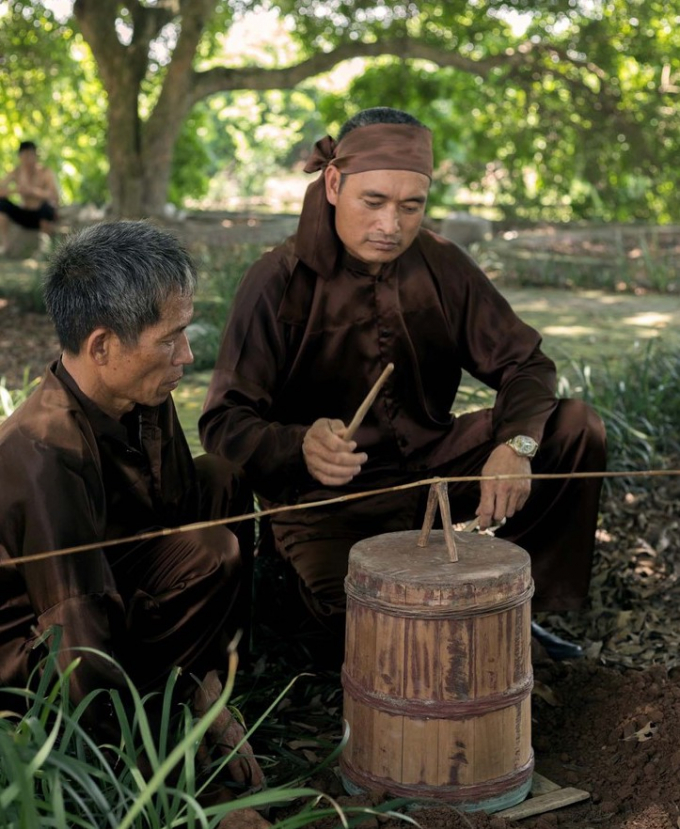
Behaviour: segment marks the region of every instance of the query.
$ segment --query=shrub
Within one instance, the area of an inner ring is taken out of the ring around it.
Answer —
[[[613,471],[638,471],[664,467],[672,459],[680,456],[680,431],[677,414],[680,407],[680,355],[651,341],[641,350],[636,350],[612,363],[606,360],[595,366],[575,362],[571,364],[571,369],[559,378],[558,394],[563,397],[581,397],[599,413],[606,425],[608,445],[608,468]],[[644,487],[643,478],[625,479],[626,486]]]

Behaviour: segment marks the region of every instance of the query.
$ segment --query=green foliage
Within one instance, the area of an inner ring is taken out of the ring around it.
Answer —
[[[651,342],[612,364],[608,360],[593,366],[578,361],[571,364],[571,369],[560,377],[558,394],[564,397],[581,397],[593,406],[605,422],[608,442],[608,468],[613,471],[627,471],[664,468],[670,459],[680,457],[680,433],[677,414],[680,407],[680,355]],[[645,487],[643,479],[635,478],[625,482],[628,487]]]
[[[211,155],[210,146],[206,138],[211,126],[205,106],[197,106],[185,121],[174,151],[168,197],[170,203],[181,206],[185,198],[201,198],[207,193],[211,176],[216,171],[211,163]]]
[[[234,185],[237,192],[243,196],[261,195],[268,180],[294,164],[302,152],[307,151],[313,142],[326,131],[316,108],[317,95],[310,87],[291,91],[245,92],[213,96],[206,106],[210,114],[210,125],[206,124],[206,139],[210,160],[210,173],[215,176],[215,195],[219,197],[219,187],[225,178]]]
[[[348,93],[326,96],[320,103],[321,111],[334,127],[367,106],[386,105],[407,109],[433,128],[438,172],[433,191],[434,203],[456,206],[461,188],[484,206],[484,192],[494,193],[493,205],[505,216],[538,220],[570,220],[577,218],[623,221],[634,219],[670,222],[680,206],[680,195],[670,193],[666,171],[675,165],[673,136],[676,130],[680,37],[668,7],[660,3],[632,4],[620,1],[587,13],[577,4],[535,3],[525,14],[526,32],[511,30],[508,5],[502,17],[492,3],[484,14],[474,13],[469,3],[418,4],[418,14],[402,12],[409,20],[402,25],[411,37],[418,36],[438,45],[449,44],[462,59],[472,61],[469,72],[395,58],[379,58],[352,82]],[[328,27],[320,36],[332,36]]]
[[[257,260],[264,251],[262,246],[245,244],[226,248],[207,247],[194,253],[201,278],[194,304],[194,319],[188,330],[188,334],[194,356],[194,363],[187,367],[187,371],[200,371],[213,368],[218,351],[222,333],[235,293],[244,274],[251,264]]]
[[[106,197],[106,137],[105,98],[89,48],[68,22],[62,22],[47,8],[30,0],[12,0],[0,5],[0,175],[15,166],[18,143],[28,138],[37,142],[41,160],[56,172],[64,201],[91,201],[102,204]]]
[[[10,709],[0,712],[0,821],[3,826],[42,829],[46,826],[76,826],[87,829],[109,826],[124,829],[193,826],[215,827],[222,818],[243,808],[263,808],[303,799],[307,801],[298,814],[281,822],[279,826],[300,827],[327,815],[343,815],[337,804],[319,808],[324,796],[313,789],[300,785],[280,786],[213,806],[201,806],[202,796],[240,749],[203,768],[197,759],[197,749],[208,728],[232,697],[236,668],[235,652],[231,657],[229,676],[220,697],[199,720],[176,695],[177,671],[171,673],[162,692],[142,698],[132,682],[127,679],[131,705],[124,702],[118,691],[95,691],[74,709],[69,700],[69,680],[83,657],[79,657],[60,675],[56,658],[61,632],[56,628],[49,648],[36,689],[5,689],[5,700]],[[109,696],[121,736],[118,745],[98,745],[82,723],[88,710],[100,696]],[[275,697],[244,739],[252,739],[252,734],[289,691],[292,681]],[[376,810],[347,810],[365,814],[388,811],[397,801]],[[149,712],[152,707],[161,714],[157,726],[153,727]],[[137,764],[143,754],[149,770],[143,777]],[[101,659],[111,659],[101,652],[94,652]]]
[[[5,376],[0,378],[0,422],[10,416],[28,397],[39,383],[41,378],[29,379],[29,371],[25,368],[21,388],[17,389],[8,389]]]
[[[381,0],[330,0],[324,3],[290,0],[271,3],[292,40],[262,59],[225,53],[226,35],[242,13],[262,11],[256,0],[221,0],[207,23],[193,63],[198,71],[225,64],[233,74],[243,65],[282,66],[347,43],[403,37],[404,48],[398,57],[368,59],[348,91],[320,96],[320,80],[306,81],[293,91],[224,93],[195,106],[175,149],[170,198],[175,204],[205,195],[210,178],[223,170],[245,194],[260,194],[265,179],[299,157],[317,137],[363,107],[386,104],[410,110],[433,128],[438,168],[433,191],[433,206],[453,207],[470,198],[488,207],[488,193],[493,194],[493,207],[506,217],[558,220],[581,218],[623,221],[638,219],[670,222],[680,209],[680,195],[673,185],[680,69],[680,34],[671,5],[660,0],[585,4],[565,1],[492,0],[481,8],[465,1],[412,3]],[[57,167],[67,200],[103,202],[106,182],[105,99],[89,49],[69,20],[58,19],[41,0],[7,0],[0,4],[0,167],[10,167],[19,138],[36,138],[47,162]],[[141,121],[147,118],[157,100],[181,23],[177,18],[154,39],[138,104]],[[408,59],[409,44],[416,41],[437,50],[448,65],[438,69],[434,62]],[[118,36],[131,31],[131,13],[121,6]]]

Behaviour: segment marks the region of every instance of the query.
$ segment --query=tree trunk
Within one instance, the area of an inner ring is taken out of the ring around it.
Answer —
[[[144,189],[142,202],[145,215],[150,216],[161,215],[166,205],[172,166],[173,152],[177,137],[177,132],[169,126],[167,130],[158,136],[156,141],[144,143],[143,164],[143,175]]]
[[[119,41],[115,30],[119,7],[118,0],[76,0],[74,9],[85,38],[92,48],[108,97],[107,124],[107,151],[109,162],[109,184],[111,196],[111,213],[114,217],[139,218],[161,214],[165,205],[171,170],[173,148],[188,107],[181,99],[187,95],[180,84],[181,95],[174,108],[166,106],[159,112],[155,111],[145,123],[140,116],[139,103],[142,82],[147,72],[150,43],[165,23],[172,19],[172,13],[163,6],[146,8],[135,2],[129,3],[134,25],[132,42],[126,45]],[[210,2],[215,0],[191,0],[192,5]],[[171,83],[171,93],[177,85]]]
[[[145,214],[144,200],[144,161],[140,153],[132,149],[132,144],[123,140],[121,136],[123,132],[120,124],[113,118],[109,118],[109,138],[108,142],[109,172],[108,178],[111,197],[111,212],[114,217],[140,218]]]
[[[173,151],[177,136],[176,131],[171,124],[163,131],[157,133],[154,141],[148,141],[149,125],[135,119],[133,135],[127,118],[111,109],[109,113],[108,129],[109,183],[111,195],[111,214],[116,217],[141,218],[161,215],[166,204],[172,165]]]

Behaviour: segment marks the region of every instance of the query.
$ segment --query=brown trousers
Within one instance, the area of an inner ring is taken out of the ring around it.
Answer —
[[[401,492],[382,494],[338,505],[279,514],[271,524],[277,549],[296,571],[303,600],[314,616],[326,627],[340,635],[344,629],[345,596],[344,584],[351,547],[359,540],[383,533],[417,529],[422,525],[428,487],[418,487]],[[532,481],[532,493],[524,508],[496,533],[530,553],[535,587],[533,610],[566,610],[580,608],[587,599],[602,479],[597,478]],[[547,423],[541,446],[531,465],[534,473],[602,472],[606,465],[606,442],[603,421],[580,400],[561,400]],[[479,475],[496,442],[484,442],[452,461],[428,469],[425,474],[390,473],[379,485],[385,487],[434,476],[450,477]],[[472,518],[479,502],[479,483],[450,483],[449,488],[452,519],[455,524]],[[446,456],[446,437],[435,453],[441,458]],[[343,494],[324,490],[320,498]],[[479,417],[488,417],[488,412],[478,412]]]
[[[228,663],[228,645],[237,630],[249,629],[253,550],[253,521],[241,524],[203,528],[107,549],[107,557],[126,608],[127,646],[121,660],[140,689],[156,687],[166,678],[171,666],[180,666],[184,672],[201,676],[211,669],[226,670]],[[233,467],[217,457],[205,455],[196,460],[200,498],[199,514],[193,521],[208,521],[252,511],[252,496],[240,483]]]
[[[72,652],[73,648],[91,647],[110,651],[142,693],[162,687],[174,665],[182,668],[177,689],[182,698],[193,694],[196,686],[190,675],[202,677],[209,671],[228,668],[228,646],[237,629],[248,629],[252,595],[253,521],[241,525],[217,526],[103,548],[115,581],[116,593],[75,597],[63,603],[65,609],[52,615],[62,630],[61,645],[67,665],[78,655],[84,658],[70,678],[71,697],[76,703],[95,688],[120,687],[124,692],[125,684],[116,667],[92,653]],[[252,511],[252,494],[240,484],[232,465],[211,455],[196,460],[198,492],[189,515],[177,515],[177,524],[216,519]],[[46,653],[45,647],[33,647],[40,631],[38,620],[29,618],[30,627],[25,638],[15,641],[16,662],[9,685],[21,687],[39,680],[39,666]],[[105,739],[118,739],[109,704],[100,696],[88,707],[84,722]],[[6,701],[0,691],[0,707],[17,706],[17,696],[11,695]]]

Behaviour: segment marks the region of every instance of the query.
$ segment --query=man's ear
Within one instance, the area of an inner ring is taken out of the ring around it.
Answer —
[[[109,328],[99,327],[91,332],[85,343],[85,353],[92,361],[98,365],[106,365],[109,359],[112,341],[115,335]]]
[[[329,203],[335,206],[337,202],[341,179],[341,172],[334,165],[330,165],[325,168],[324,173],[326,196]]]

